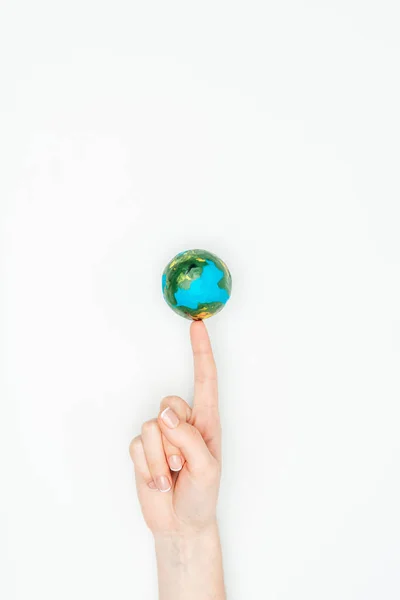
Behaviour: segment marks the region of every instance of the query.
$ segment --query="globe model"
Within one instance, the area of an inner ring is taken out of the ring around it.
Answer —
[[[232,284],[231,275],[225,263],[210,251],[198,249],[181,252],[168,263],[162,275],[162,291],[167,304],[179,315],[188,319],[199,320],[213,316],[223,308],[230,297]]]

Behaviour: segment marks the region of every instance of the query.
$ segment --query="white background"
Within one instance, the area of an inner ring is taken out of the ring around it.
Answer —
[[[191,399],[192,371],[187,322],[170,311],[161,297],[161,272],[168,260],[183,248],[204,247],[220,255],[232,269],[233,297],[221,314],[208,322],[219,367],[224,441],[224,474],[219,508],[228,595],[231,600],[398,600],[400,593],[400,435],[400,179],[400,15],[397,1],[169,2],[72,0],[68,2],[1,0],[0,25],[1,94],[0,187],[2,257],[1,290],[3,389],[1,400],[1,597],[7,600],[149,600],[157,597],[152,539],[143,524],[135,494],[127,445],[144,420],[156,415],[161,397],[175,393]]]

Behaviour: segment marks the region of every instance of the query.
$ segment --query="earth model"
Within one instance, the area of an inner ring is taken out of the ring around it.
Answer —
[[[232,284],[231,275],[225,263],[210,251],[198,249],[181,252],[170,261],[164,270],[162,277],[162,291],[167,304],[178,314],[183,317],[194,320],[200,320],[208,318],[216,314],[224,307],[230,296]]]

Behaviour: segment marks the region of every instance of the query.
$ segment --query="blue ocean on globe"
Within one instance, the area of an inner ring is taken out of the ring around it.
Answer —
[[[224,303],[230,298],[226,290],[218,286],[218,282],[223,278],[224,274],[211,260],[206,260],[207,264],[203,269],[201,276],[191,282],[189,289],[185,289],[179,288],[175,294],[175,298],[177,302],[177,306],[185,306],[192,309],[197,309],[200,304],[211,302],[220,302]]]

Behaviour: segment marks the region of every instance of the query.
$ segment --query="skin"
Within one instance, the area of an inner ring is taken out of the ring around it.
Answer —
[[[217,373],[208,333],[202,320],[191,323],[190,334],[194,360],[194,375],[195,383],[193,409],[178,396],[168,396],[162,400],[158,417],[143,424],[141,434],[131,442],[130,453],[134,464],[137,490],[144,518],[154,537],[157,562],[160,600],[225,600],[222,560],[216,513],[221,467],[221,431],[218,404]]]

